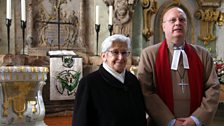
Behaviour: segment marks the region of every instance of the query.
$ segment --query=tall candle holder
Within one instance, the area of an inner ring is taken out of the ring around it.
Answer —
[[[113,25],[109,24],[108,27],[108,29],[111,37],[112,34],[113,28]]]
[[[8,19],[8,17],[6,20],[7,32],[8,46],[8,54],[10,54],[10,28],[12,19]]]
[[[21,26],[22,30],[23,44],[23,56],[25,53],[24,54],[25,43],[25,31],[26,25],[26,21],[22,20],[21,21]]]
[[[98,55],[98,41],[100,28],[100,24],[95,24],[96,36],[96,55]]]

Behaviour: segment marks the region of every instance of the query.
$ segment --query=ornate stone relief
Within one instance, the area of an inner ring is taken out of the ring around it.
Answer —
[[[156,13],[157,9],[157,2],[154,0],[141,0],[141,4],[143,9],[143,20],[144,18],[143,26],[143,30],[142,32],[146,39],[149,40],[149,39],[153,34],[153,30],[152,32],[150,27],[151,25],[151,19],[152,15]]]
[[[40,22],[44,21],[46,22],[41,23],[40,26],[40,32],[39,39],[40,41],[39,46],[52,46],[53,43],[51,42],[54,40],[50,40],[50,43],[46,35],[47,28],[49,28],[49,25],[50,23],[53,24],[52,21],[58,20],[59,21],[54,23],[56,24],[60,22],[65,22],[60,25],[64,24],[62,27],[65,32],[66,32],[66,36],[62,39],[64,39],[63,45],[62,43],[63,48],[65,46],[71,46],[75,44],[77,38],[78,32],[79,21],[75,11],[73,10],[71,14],[69,15],[66,13],[60,13],[60,18],[61,18],[60,21],[56,18],[59,18],[59,15],[58,17],[57,13],[53,13],[52,15],[48,15],[44,9],[45,8],[41,8],[40,15],[39,13],[40,21]],[[57,2],[59,3],[53,2],[53,7],[54,12],[57,12],[61,9],[62,8],[60,8],[62,4],[66,4],[67,1],[63,0],[64,1]],[[66,24],[68,25],[65,25]]]
[[[199,20],[200,20],[200,34],[198,38],[203,41],[205,45],[209,45],[207,44],[211,41],[214,41],[216,38],[215,33],[214,35],[213,29],[216,22],[221,27],[224,22],[224,13],[220,11],[216,10],[221,5],[221,1],[219,0],[212,0],[214,1],[208,0],[198,0],[199,8],[195,13],[195,18]]]
[[[130,36],[132,32],[132,16],[134,11],[134,7],[136,4],[137,0],[103,0],[104,2],[107,6],[112,5],[114,10],[113,13],[113,33],[117,33],[124,34],[127,36]]]
[[[28,46],[33,48],[60,49],[72,49],[77,48],[81,49],[85,47],[86,44],[80,41],[79,36],[81,27],[80,20],[80,8],[81,8],[79,3],[83,1],[81,0],[78,1],[74,0],[36,0],[38,1],[33,1],[28,4],[28,9],[32,12],[28,12],[28,14],[30,21],[31,27],[27,30],[29,31],[27,35],[27,42]]]

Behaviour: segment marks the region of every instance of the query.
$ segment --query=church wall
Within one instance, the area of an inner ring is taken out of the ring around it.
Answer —
[[[218,36],[216,41],[216,45],[214,49],[216,50],[216,55],[219,59],[220,58],[224,59],[224,50],[223,52],[224,48],[224,23],[223,26],[219,27],[221,26],[216,25],[215,30],[215,32],[217,35]],[[222,5],[221,3],[222,6],[218,9],[223,12],[224,12],[224,1],[222,1]]]

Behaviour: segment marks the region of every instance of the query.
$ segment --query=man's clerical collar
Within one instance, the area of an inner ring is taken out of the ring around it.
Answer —
[[[177,70],[179,62],[180,56],[182,53],[183,64],[185,69],[189,69],[189,65],[187,56],[184,50],[184,45],[179,46],[177,47],[174,43],[173,47],[174,51],[173,53],[173,57],[171,67],[172,70]]]

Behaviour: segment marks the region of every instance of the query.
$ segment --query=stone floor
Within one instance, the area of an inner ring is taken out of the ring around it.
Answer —
[[[224,103],[220,103],[215,117],[213,122],[211,126],[224,126]]]
[[[215,119],[211,126],[223,126],[224,124],[224,116],[223,119],[219,120]]]
[[[47,124],[49,126],[71,126],[72,121],[72,117],[70,116],[66,116],[62,117],[48,117],[44,119],[45,124]],[[220,117],[218,118],[216,117],[211,126],[223,126],[224,124],[224,117]]]
[[[71,126],[72,121],[72,117],[70,116],[65,116],[63,117],[46,117],[44,120],[45,123],[49,126]],[[223,126],[224,124],[224,116],[222,117],[215,117],[215,118],[211,126]]]
[[[72,120],[72,116],[66,116],[58,117],[54,117],[50,116],[52,117],[45,117],[44,122],[49,126],[71,126]],[[211,126],[224,126],[224,103],[220,103],[219,107],[213,122]]]

